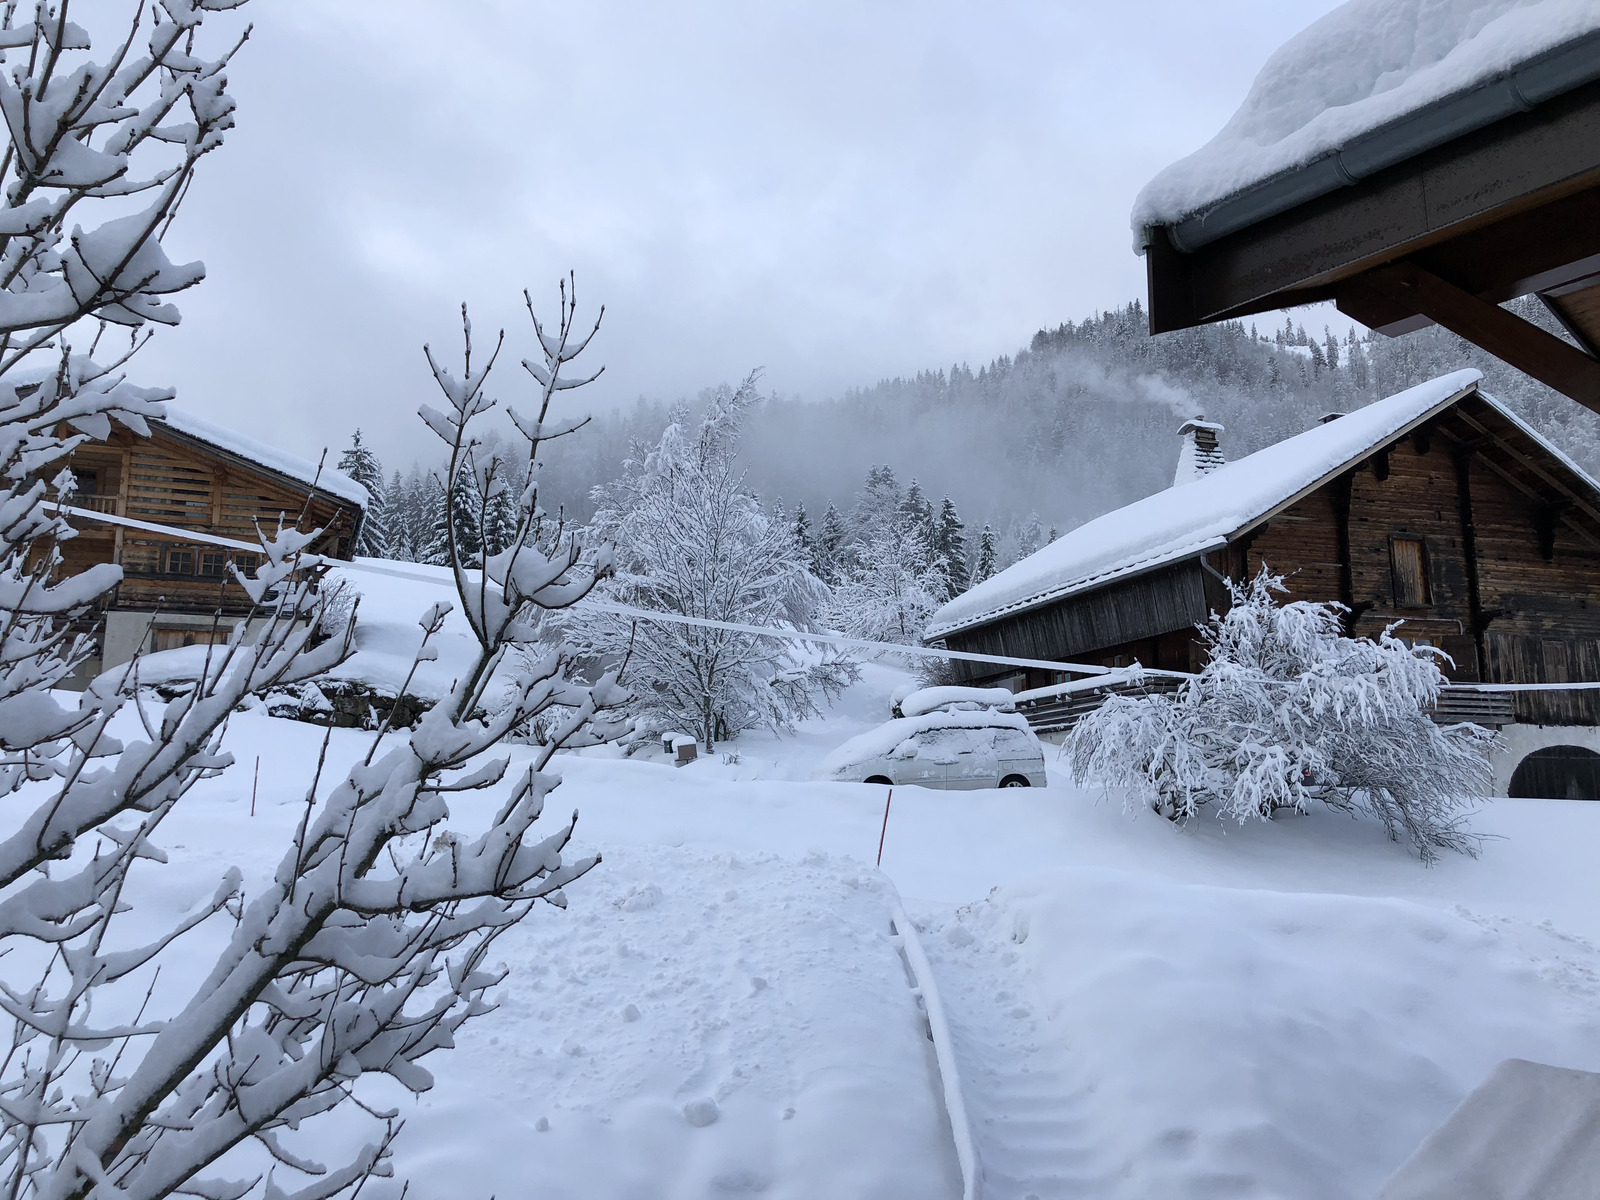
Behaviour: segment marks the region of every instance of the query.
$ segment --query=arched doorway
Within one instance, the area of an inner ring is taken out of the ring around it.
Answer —
[[[1537,750],[1526,756],[1518,765],[1508,786],[1508,796],[1514,798],[1544,798],[1600,800],[1600,753],[1585,748],[1568,745],[1556,745]]]

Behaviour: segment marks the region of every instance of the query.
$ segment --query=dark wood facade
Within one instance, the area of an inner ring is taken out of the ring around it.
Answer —
[[[1117,666],[1136,659],[1148,667],[1189,671],[1201,663],[1193,626],[1227,601],[1219,575],[1241,581],[1266,565],[1287,578],[1291,598],[1342,602],[1353,635],[1372,636],[1401,619],[1404,636],[1442,647],[1456,662],[1452,677],[1459,682],[1542,683],[1600,681],[1600,493],[1559,455],[1473,391],[1420,426],[1400,434],[1322,485],[1237,532],[1221,550],[949,635],[943,640],[950,649]],[[1517,720],[1542,724],[1600,724],[1600,692],[1517,693]],[[1030,688],[1061,680],[1037,670],[1024,681]],[[1008,672],[975,667],[971,677],[997,679]]]
[[[362,517],[361,506],[174,429],[153,422],[148,439],[118,428],[107,441],[82,444],[66,463],[78,478],[73,508],[250,544],[258,542],[257,521],[267,532],[284,525],[325,529],[312,551],[348,560]],[[247,595],[228,578],[227,565],[232,562],[249,574],[259,562],[257,554],[124,524],[77,515],[70,520],[79,535],[62,545],[64,574],[74,574],[95,563],[119,563],[125,574],[111,601],[111,608],[172,613],[242,613],[250,607]]]

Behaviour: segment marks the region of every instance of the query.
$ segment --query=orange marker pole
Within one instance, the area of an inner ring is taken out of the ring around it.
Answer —
[[[881,863],[884,844],[890,807],[892,800],[892,787],[891,787],[886,798],[885,810],[882,829],[880,833],[880,844],[878,849],[877,862],[876,866],[881,867]]]

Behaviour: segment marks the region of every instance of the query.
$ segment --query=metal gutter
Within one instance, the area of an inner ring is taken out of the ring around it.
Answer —
[[[1529,59],[1513,71],[1465,91],[1441,99],[1350,140],[1346,145],[1308,164],[1263,181],[1173,225],[1146,229],[1146,245],[1161,227],[1174,249],[1188,254],[1240,230],[1346,186],[1514,114],[1530,111],[1541,103],[1600,79],[1600,33],[1599,29]]]

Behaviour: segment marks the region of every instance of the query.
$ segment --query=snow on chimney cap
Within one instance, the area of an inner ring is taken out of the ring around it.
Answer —
[[[1201,415],[1185,422],[1180,428],[1181,448],[1172,486],[1179,486],[1194,481],[1227,463],[1219,445],[1218,435],[1224,428],[1221,424],[1207,421]]]
[[[1318,418],[1317,424],[1322,425],[1338,419],[1347,414],[1335,411],[1330,411]]]

